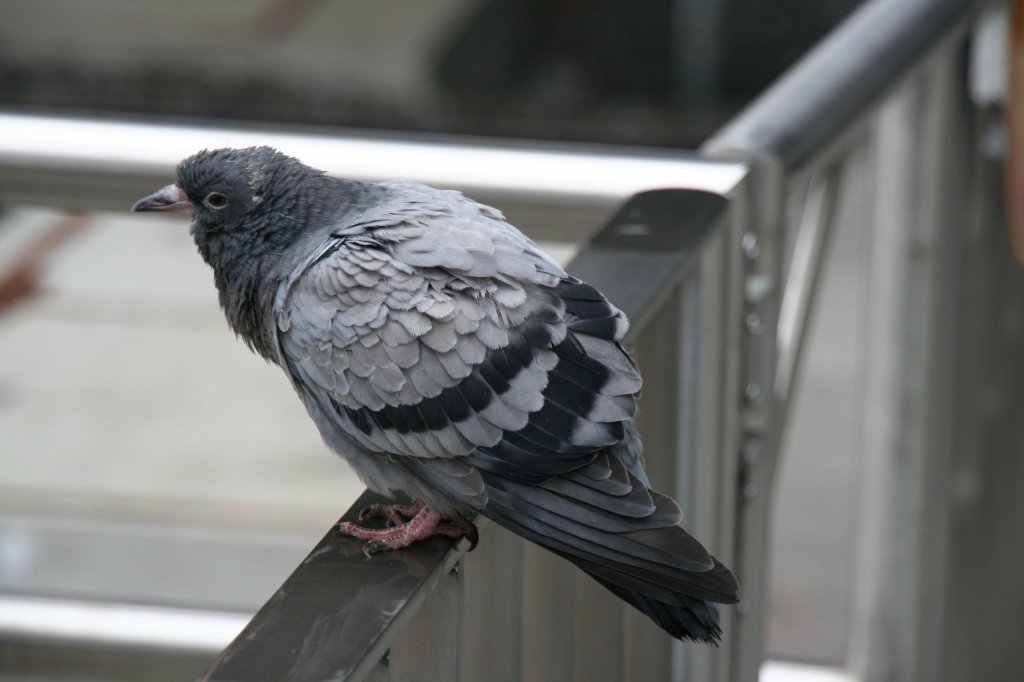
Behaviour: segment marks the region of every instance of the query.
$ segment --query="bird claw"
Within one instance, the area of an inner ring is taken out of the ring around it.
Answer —
[[[477,527],[470,521],[461,516],[456,516],[445,520],[445,523],[440,525],[438,529],[438,533],[455,538],[463,537],[470,541],[470,546],[467,551],[472,551],[477,547],[479,540],[479,533]]]
[[[379,553],[388,549],[388,546],[386,542],[379,540],[369,540],[363,544],[362,550],[364,555],[368,558],[372,558],[373,555]]]
[[[372,505],[370,506],[364,507],[359,511],[357,516],[357,520],[361,522],[366,521],[374,517],[374,509],[372,508],[377,505]]]
[[[472,523],[458,514],[444,519],[420,501],[410,505],[388,505],[374,504],[360,510],[358,517],[360,521],[376,518],[385,518],[388,522],[388,528],[373,528],[364,526],[354,522],[340,522],[337,527],[337,533],[364,540],[363,553],[368,557],[383,551],[401,549],[418,540],[437,535],[442,535],[454,538],[466,537],[471,543],[470,551],[477,546],[478,538],[478,531]]]
[[[479,533],[477,527],[470,521],[463,519],[466,523],[468,527],[463,536],[470,541],[470,546],[467,551],[472,551],[477,547],[479,540]]]
[[[358,521],[365,521],[384,518],[388,527],[400,526],[415,517],[425,506],[423,502],[415,501],[410,505],[394,504],[390,505],[375,503],[362,508],[358,515]]]

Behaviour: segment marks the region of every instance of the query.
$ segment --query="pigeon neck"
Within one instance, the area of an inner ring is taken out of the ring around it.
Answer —
[[[347,214],[360,210],[360,205],[370,200],[378,189],[375,185],[336,179],[318,175],[299,184],[305,190],[276,201],[268,200],[259,212],[248,220],[244,230],[207,234],[197,241],[202,256],[213,269],[221,305],[231,328],[256,352],[269,361],[278,362],[273,335],[273,304],[278,284],[302,261],[290,257],[291,246],[308,242],[307,236],[326,231],[344,221]]]
[[[233,242],[238,241],[238,235],[222,235],[220,240],[211,240],[200,251],[212,268],[221,306],[232,330],[256,352],[268,360],[277,362],[267,322],[272,319],[273,285],[269,274],[280,258],[273,248],[240,248],[244,246],[252,247],[260,242],[245,244],[216,243],[216,241]]]

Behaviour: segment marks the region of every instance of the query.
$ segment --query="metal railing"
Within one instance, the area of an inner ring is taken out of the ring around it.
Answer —
[[[694,156],[659,150],[590,145],[522,144],[511,146],[490,140],[429,135],[405,136],[301,128],[274,131],[216,126],[177,125],[145,120],[106,120],[42,115],[0,111],[0,202],[121,210],[126,199],[170,178],[178,161],[202,148],[272,145],[285,150],[309,164],[338,176],[368,181],[409,178],[437,186],[452,187],[496,201],[567,202],[579,207],[594,203],[609,208],[638,192],[661,187],[692,187],[727,193],[745,173],[743,165],[735,162],[708,163]]]
[[[364,178],[404,176],[468,190],[489,200],[621,203],[622,207],[568,268],[608,294],[634,320],[629,339],[647,378],[640,419],[653,480],[680,500],[692,531],[737,572],[745,590],[738,609],[723,609],[725,638],[719,650],[676,644],[569,567],[492,525],[475,553],[441,538],[367,561],[356,543],[329,534],[216,661],[205,680],[595,680],[650,679],[751,681],[762,662],[768,527],[775,474],[829,234],[840,210],[862,199],[861,221],[875,235],[872,364],[868,367],[869,433],[861,580],[851,643],[851,666],[867,679],[940,680],[934,667],[955,630],[934,622],[926,597],[945,605],[946,579],[925,569],[944,562],[950,550],[948,501],[927,495],[928,485],[947,483],[953,454],[945,430],[951,416],[952,348],[934,333],[959,319],[941,301],[960,282],[952,255],[959,224],[993,201],[994,174],[968,185],[973,129],[966,98],[962,48],[979,2],[968,0],[872,0],[706,145],[700,157],[638,151],[598,152],[580,148],[507,149],[473,143],[207,130],[150,126],[47,119],[46,146],[21,136],[0,148],[0,200],[48,200],[41,189],[58,179],[64,196],[120,203],[166,177],[175,160],[199,147],[256,142],[280,146],[332,172]],[[82,125],[121,144],[74,147]],[[868,197],[852,194],[851,183],[867,179]],[[20,116],[4,115],[0,127],[29,122]],[[506,163],[478,163],[490,154],[504,154]],[[347,516],[371,500],[365,495]]]
[[[764,594],[765,566],[773,485],[809,316],[837,203],[863,201],[856,219],[883,244],[871,280],[887,283],[871,293],[872,309],[891,311],[895,300],[905,319],[875,317],[870,334],[889,334],[868,361],[869,378],[883,361],[894,374],[866,387],[868,404],[887,405],[887,440],[872,439],[871,407],[865,431],[869,477],[880,467],[891,480],[867,479],[864,494],[866,542],[862,543],[851,634],[851,667],[866,679],[938,680],[943,640],[935,631],[934,605],[945,600],[925,566],[945,563],[936,540],[949,530],[940,511],[948,502],[927,496],[927,484],[946,473],[942,463],[929,462],[928,450],[949,453],[941,435],[942,397],[950,388],[950,375],[919,361],[944,356],[950,366],[957,364],[928,333],[944,315],[935,297],[956,278],[945,248],[913,253],[923,243],[951,242],[968,212],[991,198],[965,188],[974,130],[969,119],[964,45],[975,16],[985,3],[968,0],[878,0],[870,1],[702,148],[713,158],[744,158],[752,160],[753,225],[750,239],[760,245],[750,263],[750,277],[763,278],[771,294],[748,302],[747,333],[753,320],[776,333],[748,334],[741,484],[745,493],[738,520],[738,570],[745,580],[745,608],[736,632],[736,679],[753,680],[763,652]],[[850,190],[858,181],[870,187],[865,197]],[[886,603],[895,594],[906,595],[903,604]],[[927,608],[917,601],[925,594],[934,602]],[[916,438],[901,439],[900,430],[918,433]],[[802,209],[791,215],[786,209],[794,203]],[[893,516],[880,517],[878,509],[888,509]]]

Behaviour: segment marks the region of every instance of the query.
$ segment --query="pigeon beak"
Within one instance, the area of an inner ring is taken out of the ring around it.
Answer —
[[[175,184],[169,184],[156,192],[135,202],[131,209],[132,212],[156,211],[165,212],[183,211],[192,209],[192,204],[183,190]]]

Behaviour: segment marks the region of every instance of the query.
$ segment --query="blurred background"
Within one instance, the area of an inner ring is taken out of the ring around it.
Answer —
[[[4,0],[0,76],[3,104],[11,105],[266,122],[695,148],[857,5],[855,0],[781,0],[769,6],[755,0],[648,0],[638,4],[604,0],[459,0],[359,2],[355,0],[229,0],[213,3],[190,0],[168,3],[93,0],[82,2]]]
[[[195,253],[183,219],[105,212],[56,200],[47,207],[7,204],[0,210],[0,595],[127,604],[168,619],[198,613],[183,649],[153,665],[155,653],[105,652],[85,642],[65,660],[3,635],[4,603],[0,598],[0,680],[172,680],[197,674],[267,598],[363,489],[340,460],[327,452],[280,371],[261,362],[232,337],[218,310],[210,274]],[[21,114],[66,115],[236,127],[485,136],[515,145],[530,141],[695,150],[861,3],[854,0],[589,0],[244,0],[149,2],[138,0],[0,0],[0,108]],[[843,666],[847,660],[861,483],[866,291],[870,236],[849,219],[839,221],[831,243],[780,476],[773,518],[768,651],[771,658]],[[502,206],[512,221],[566,261],[607,216],[611,207],[553,207],[520,202]]]

